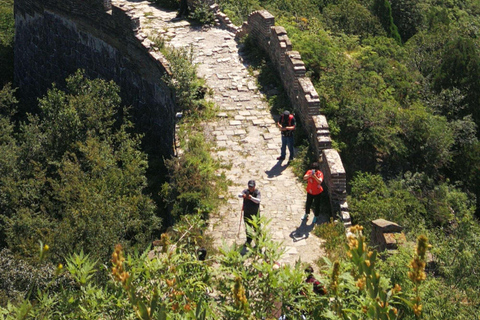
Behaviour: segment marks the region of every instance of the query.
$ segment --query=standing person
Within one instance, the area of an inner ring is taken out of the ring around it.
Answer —
[[[248,188],[242,191],[240,195],[243,199],[243,207],[245,227],[247,226],[253,227],[251,220],[253,216],[258,216],[261,198],[260,190],[256,189],[256,184],[254,180],[250,180],[248,183]],[[248,231],[246,233],[246,239],[247,237],[246,243],[251,244],[252,238]]]
[[[307,196],[305,208],[305,214],[301,220],[307,220],[309,214],[313,202],[314,204],[314,215],[313,223],[317,223],[316,222],[320,213],[320,197],[323,190],[321,185],[324,177],[322,172],[319,169],[319,162],[315,162],[311,164],[311,169],[306,172],[302,180],[308,181],[307,186]]]
[[[276,125],[280,128],[281,134],[281,139],[282,143],[281,150],[281,155],[276,160],[284,160],[286,157],[286,149],[287,145],[290,153],[289,158],[289,163],[294,157],[294,132],[296,124],[295,122],[295,118],[290,112],[286,110],[281,116]]]

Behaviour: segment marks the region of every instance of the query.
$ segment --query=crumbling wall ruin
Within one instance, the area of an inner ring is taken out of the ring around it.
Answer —
[[[172,154],[175,121],[175,108],[174,95],[161,78],[169,74],[168,64],[161,55],[151,50],[151,43],[141,31],[139,27],[139,18],[134,16],[128,6],[120,7],[111,4],[111,0],[16,0],[14,4],[15,8],[15,85],[18,86],[22,104],[35,107],[37,97],[43,96],[54,82],[62,89],[65,78],[79,69],[84,69],[88,78],[101,78],[115,81],[121,88],[120,94],[123,104],[132,106],[131,113],[139,131],[145,134],[146,138],[158,142],[158,148],[152,151],[167,157]]]

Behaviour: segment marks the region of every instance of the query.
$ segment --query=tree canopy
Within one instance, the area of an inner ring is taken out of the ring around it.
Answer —
[[[125,110],[121,112],[117,85],[101,80],[88,80],[80,71],[67,79],[67,88],[64,92],[54,87],[39,102],[41,113],[37,115],[29,115],[27,122],[18,124],[18,131],[9,117],[5,115],[1,117],[2,129],[1,154],[2,172],[0,179],[0,218],[2,222],[0,241],[13,251],[29,257],[41,241],[49,244],[58,261],[71,254],[83,250],[102,261],[106,260],[111,252],[110,243],[122,243],[127,246],[138,244],[144,245],[151,241],[153,233],[161,228],[161,223],[155,214],[155,207],[151,199],[143,193],[146,183],[145,172],[147,165],[146,155],[139,149],[140,137],[128,132],[132,125]]]

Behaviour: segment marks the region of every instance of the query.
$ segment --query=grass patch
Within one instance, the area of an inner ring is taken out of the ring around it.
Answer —
[[[346,245],[345,228],[341,222],[336,222],[331,219],[330,222],[321,224],[316,226],[313,231],[313,234],[325,240],[325,242],[322,246],[326,253],[327,258],[331,261],[345,261],[346,257]],[[324,264],[322,259],[317,263],[321,266]]]

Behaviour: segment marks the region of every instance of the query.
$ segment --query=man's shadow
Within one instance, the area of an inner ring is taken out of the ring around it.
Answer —
[[[287,168],[288,165],[282,165],[282,161],[280,160],[269,170],[265,171],[266,175],[267,173],[268,178],[273,178],[273,177],[281,175],[283,171]]]
[[[307,225],[307,219],[303,220],[302,220],[301,224],[297,228],[297,229],[291,232],[290,236],[293,240],[293,242],[295,242],[306,239],[308,238],[310,233],[313,229],[315,226],[314,222],[309,225]]]

